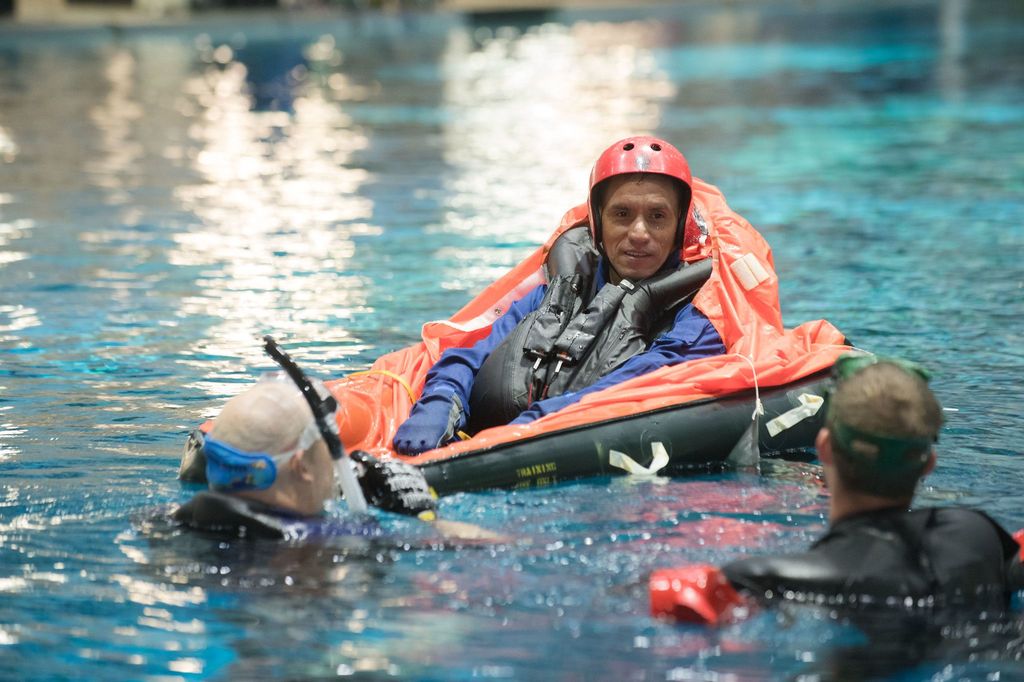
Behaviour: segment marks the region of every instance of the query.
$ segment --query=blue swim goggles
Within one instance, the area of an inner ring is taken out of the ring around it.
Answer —
[[[282,466],[294,456],[296,452],[306,450],[313,446],[321,436],[315,421],[311,419],[301,434],[298,443],[286,453],[276,455],[260,452],[244,451],[206,434],[203,443],[203,451],[206,457],[206,468],[207,480],[213,489],[228,492],[248,490],[264,490],[270,487],[276,479],[278,468]]]
[[[204,440],[203,451],[206,457],[206,468],[207,480],[213,489],[228,492],[251,490],[266,490],[276,481],[278,467],[289,461],[296,452],[309,449],[322,437],[332,458],[336,463],[344,457],[336,420],[337,400],[324,388],[319,392],[314,384],[270,336],[264,336],[265,351],[281,366],[285,373],[298,388],[312,411],[313,418],[305,427],[296,446],[287,453],[278,454],[244,451],[207,435]]]

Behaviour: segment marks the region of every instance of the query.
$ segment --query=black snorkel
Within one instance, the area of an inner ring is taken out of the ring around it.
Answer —
[[[334,414],[338,407],[337,401],[332,394],[323,399],[316,390],[312,382],[290,357],[269,334],[263,337],[265,352],[285,371],[301,392],[313,414],[315,422],[333,460],[343,494],[350,509],[356,512],[366,512],[368,507],[364,494],[356,478],[353,461],[347,457],[340,439]]]

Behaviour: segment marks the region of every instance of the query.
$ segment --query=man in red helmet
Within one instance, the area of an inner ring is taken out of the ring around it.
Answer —
[[[687,265],[679,259],[691,203],[692,178],[686,158],[671,144],[653,137],[630,137],[615,143],[599,156],[590,176],[589,225],[567,230],[552,248],[545,266],[548,282],[530,291],[493,324],[490,334],[470,348],[449,348],[429,371],[422,395],[392,440],[396,452],[414,455],[450,442],[462,428],[474,432],[500,424],[529,422],[580,400],[583,396],[659,368],[726,352],[721,337],[708,319],[689,302],[711,271],[708,263]]]

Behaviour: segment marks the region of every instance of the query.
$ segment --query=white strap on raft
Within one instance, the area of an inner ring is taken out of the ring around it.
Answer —
[[[748,253],[730,264],[730,268],[743,287],[749,291],[771,277],[768,272],[753,253]]]
[[[769,434],[773,437],[802,421],[817,414],[824,403],[824,398],[818,395],[810,394],[801,394],[798,398],[800,405],[781,414],[769,421],[766,425]]]
[[[755,420],[759,415],[763,415],[765,411],[762,403],[760,400],[758,379],[756,367],[750,357],[738,353],[733,355],[746,361],[752,372],[753,383],[755,392],[755,407],[751,419]]]
[[[651,446],[652,452],[652,461],[649,467],[644,467],[624,453],[614,450],[609,451],[609,464],[623,470],[632,475],[653,476],[666,466],[669,461],[669,456],[661,442],[653,442]]]

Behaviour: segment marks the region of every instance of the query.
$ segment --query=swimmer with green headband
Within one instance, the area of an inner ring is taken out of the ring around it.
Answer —
[[[935,463],[934,445],[943,421],[941,406],[926,385],[932,376],[922,366],[902,359],[848,353],[837,359],[833,370],[836,386],[829,397],[825,428],[819,435],[818,450],[825,464],[833,464],[844,483],[854,491],[883,497],[910,498],[919,479],[933,468]]]
[[[929,374],[914,363],[861,353],[842,355],[834,364],[835,385],[829,396],[826,420],[815,442],[829,496],[828,530],[804,551],[740,557],[722,566],[693,565],[655,571],[650,580],[651,613],[692,622],[723,623],[749,614],[752,607],[777,601],[822,606],[865,627],[865,635],[887,645],[921,633],[921,614],[930,622],[941,622],[950,615],[993,618],[1011,608],[1015,594],[1024,587],[1023,530],[1013,536],[982,511],[961,506],[911,506],[917,485],[936,465],[935,443],[943,421],[942,408],[928,385]],[[856,674],[864,674],[864,661],[858,656]]]

